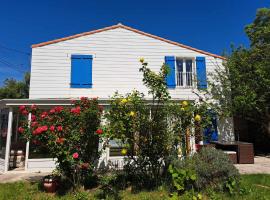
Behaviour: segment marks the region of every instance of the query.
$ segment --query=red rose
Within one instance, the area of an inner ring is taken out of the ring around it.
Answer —
[[[19,127],[18,130],[19,133],[23,133],[24,132],[24,128],[23,127]]]
[[[56,143],[61,144],[63,144],[65,140],[65,138],[58,138],[56,141]]]
[[[51,109],[49,112],[51,113],[49,114],[54,114],[55,113],[55,109]]]
[[[80,156],[79,155],[76,151],[75,153],[72,154],[74,155],[72,155],[74,159],[76,159]]]
[[[71,111],[71,113],[76,114],[80,114],[81,109],[80,108],[78,105],[76,108],[72,108]]]
[[[56,112],[60,112],[64,109],[63,106],[57,106],[54,108]]]
[[[81,97],[80,100],[83,101],[87,100],[89,98],[85,97]]]
[[[24,115],[28,115],[28,111],[27,110],[23,110],[22,113]]]
[[[55,126],[51,125],[53,126],[50,126],[50,131],[54,131],[55,130]]]
[[[38,122],[35,121],[31,123],[31,126],[34,127],[38,125]]]
[[[36,119],[37,119],[35,115],[32,114],[31,117],[31,121],[36,121]]]
[[[103,133],[103,130],[102,129],[98,129],[97,131],[96,129],[96,133],[99,135]]]
[[[19,106],[19,110],[21,111],[25,110],[26,107],[24,105],[20,105],[22,106]]]
[[[49,130],[48,129],[48,127],[46,126],[42,126],[41,128],[42,132]]]
[[[42,119],[48,116],[48,113],[47,112],[43,112],[41,115],[41,117]]]
[[[31,109],[34,110],[38,109],[37,108],[37,107],[34,103],[32,106],[31,104]]]
[[[57,129],[59,131],[63,131],[63,127],[62,126],[58,126]]]

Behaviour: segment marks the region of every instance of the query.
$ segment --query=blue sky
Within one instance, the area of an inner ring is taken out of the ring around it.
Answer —
[[[45,0],[47,1],[27,0],[22,1],[14,0],[1,1],[0,12],[0,86],[5,78],[11,77],[22,80],[23,72],[30,70],[30,61],[31,45],[37,43],[67,36],[116,24],[120,22],[128,26],[175,41],[200,49],[214,53],[220,54],[225,50],[229,50],[231,44],[248,46],[248,40],[244,32],[244,26],[252,22],[258,8],[270,6],[270,0],[190,0],[186,1],[174,0],[102,0]]]

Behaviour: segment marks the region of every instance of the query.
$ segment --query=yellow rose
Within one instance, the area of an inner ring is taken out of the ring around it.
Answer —
[[[182,104],[183,107],[185,107],[189,104],[188,103],[187,101],[183,101]]]
[[[197,114],[194,119],[196,119],[194,120],[198,122],[201,121],[201,116],[198,114]]]
[[[128,114],[132,117],[135,116],[135,112],[132,111]]]
[[[144,58],[140,58],[139,62],[140,61],[142,63],[144,63]]]
[[[125,98],[121,100],[121,103],[124,104],[128,102],[129,101]]]
[[[127,153],[127,149],[124,149],[124,147],[121,151],[122,156],[123,155],[126,155]]]
[[[185,107],[184,109],[182,106],[181,111],[185,111]]]

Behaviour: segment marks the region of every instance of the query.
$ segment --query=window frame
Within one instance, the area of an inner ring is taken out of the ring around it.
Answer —
[[[178,56],[176,56],[175,59],[175,74],[176,88],[194,88],[196,83],[196,58],[194,57]],[[186,60],[192,60],[192,72],[191,70],[192,78],[191,85],[187,85],[186,73]],[[178,77],[177,79],[178,73],[177,60],[183,60],[183,72],[182,70],[183,76],[182,74],[183,81],[183,85],[178,85]]]

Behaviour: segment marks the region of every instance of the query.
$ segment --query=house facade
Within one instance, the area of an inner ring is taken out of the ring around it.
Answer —
[[[15,122],[18,117],[17,107],[20,105],[30,105],[35,104],[47,109],[56,105],[70,105],[70,100],[79,98],[83,96],[92,98],[99,97],[101,104],[107,106],[109,98],[117,91],[123,94],[127,93],[134,89],[144,93],[149,99],[147,88],[142,83],[142,73],[138,71],[141,66],[139,59],[143,58],[150,64],[148,65],[153,71],[158,71],[164,62],[169,66],[170,72],[166,80],[172,100],[189,100],[194,101],[200,99],[196,93],[200,93],[200,89],[207,89],[207,81],[211,78],[207,75],[212,72],[224,62],[225,58],[214,54],[197,49],[150,34],[141,31],[121,24],[118,24],[113,26],[93,31],[83,33],[38,44],[32,45],[31,75],[29,99],[19,100],[0,100],[1,116],[1,140],[0,171],[7,172],[10,168],[10,158],[12,155],[12,149],[16,147],[11,144],[16,142],[17,132]],[[43,157],[39,158],[31,158],[31,146],[28,142],[23,149],[22,146],[22,156],[25,155],[24,170],[30,171],[44,171],[51,170],[54,166],[54,161],[50,158]],[[224,122],[218,121],[217,128],[220,138],[228,140],[233,140],[233,126],[228,127]],[[110,160],[123,158],[111,157],[108,148],[100,159],[106,164]]]

